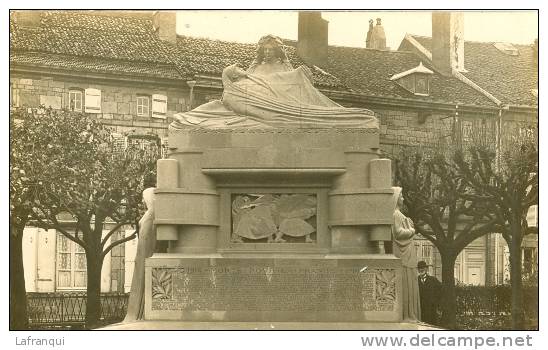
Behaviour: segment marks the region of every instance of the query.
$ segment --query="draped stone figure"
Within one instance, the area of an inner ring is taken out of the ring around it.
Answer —
[[[214,129],[219,128],[235,128],[258,129],[282,127],[313,128],[378,128],[378,121],[370,110],[358,108],[345,108],[324,95],[313,86],[310,68],[303,66],[293,69],[288,61],[280,39],[270,34],[260,39],[256,58],[246,72],[235,64],[223,69],[222,78],[224,90],[222,98],[202,105],[189,112],[179,113],[174,116],[176,120],[171,124],[170,129],[183,129],[191,127]]]
[[[143,191],[143,201],[146,206],[147,210],[139,222],[139,235],[134,268],[127,313],[124,322],[129,322],[145,318],[144,317],[145,283],[145,259],[152,256],[154,252],[156,241],[155,229],[153,225],[154,215],[154,192],[155,188],[148,188]]]
[[[417,264],[416,250],[413,241],[415,234],[415,229],[412,220],[404,215],[401,211],[403,204],[402,188],[398,187],[394,187],[394,194],[393,198],[395,207],[394,216],[394,222],[392,227],[393,243],[393,251],[395,256],[400,258],[403,266],[402,273],[402,293],[403,297],[402,304],[404,321],[417,321],[421,319],[420,300],[416,266]]]

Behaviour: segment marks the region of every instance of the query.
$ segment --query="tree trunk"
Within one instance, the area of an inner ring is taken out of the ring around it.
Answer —
[[[27,301],[25,285],[24,272],[23,255],[22,246],[24,226],[16,226],[14,227],[10,227],[9,242],[10,266],[9,280],[10,316],[10,330],[21,330],[28,329]]]
[[[442,261],[442,283],[443,297],[441,301],[442,307],[442,325],[450,329],[454,329],[456,325],[456,296],[455,285],[454,270],[456,255],[448,252],[444,252],[440,250],[440,253]]]
[[[512,294],[512,329],[517,330],[524,329],[524,317],[522,291],[522,260],[521,243],[522,241],[521,222],[520,218],[514,218],[514,222],[511,225],[511,231],[510,260],[510,274]]]
[[[101,278],[102,263],[103,261],[100,257],[100,252],[95,251],[93,252],[86,252],[87,270],[87,290],[86,313],[86,329],[92,329],[98,327],[101,313],[101,302],[100,298]]]

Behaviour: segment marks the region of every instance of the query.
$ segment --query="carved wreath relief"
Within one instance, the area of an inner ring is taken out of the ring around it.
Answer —
[[[152,271],[152,299],[172,299],[173,283],[172,275],[173,269],[165,269],[154,268]]]
[[[295,243],[314,243],[316,239],[316,225],[317,199],[315,195],[307,194],[233,194],[232,199],[232,242],[241,243],[255,243],[259,242],[276,243],[290,242]]]
[[[396,299],[396,285],[395,281],[396,277],[396,271],[393,269],[380,269],[376,271],[375,279],[376,289],[376,298],[377,302],[386,303],[394,303]]]

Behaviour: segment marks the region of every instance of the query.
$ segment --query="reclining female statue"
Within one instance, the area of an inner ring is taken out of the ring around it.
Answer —
[[[305,65],[293,70],[282,47],[282,41],[277,37],[268,34],[259,41],[257,56],[246,72],[235,64],[224,69],[222,75],[224,90],[222,98],[202,105],[191,111],[174,115],[176,119],[171,125],[171,129],[184,129],[189,127],[208,128],[269,128],[284,127],[307,128],[378,128],[378,121],[370,110],[358,108],[345,108],[331,100],[316,89],[312,83],[312,72]]]

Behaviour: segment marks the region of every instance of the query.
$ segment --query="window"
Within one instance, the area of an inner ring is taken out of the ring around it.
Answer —
[[[418,66],[409,70],[393,75],[390,79],[405,89],[412,93],[416,95],[423,96],[428,96],[430,91],[430,84],[431,76],[434,74],[433,71],[423,66],[421,61]]]
[[[161,140],[158,135],[152,134],[133,134],[128,136],[126,142],[126,147],[129,147],[143,150],[157,154],[160,156],[161,150]]]
[[[423,75],[419,74],[415,74],[415,94],[426,95],[430,94],[429,93],[429,80],[428,76]]]
[[[164,159],[168,158],[168,154],[169,148],[168,139],[167,137],[163,137],[162,139],[161,137],[161,143],[162,151],[161,149],[162,157]]]
[[[14,88],[13,83],[10,82],[10,107],[19,107],[19,89]]]
[[[85,252],[83,248],[66,237],[62,234],[58,232],[57,247],[57,288],[62,289],[76,289],[85,288],[87,284],[86,261]]]
[[[125,248],[125,244],[121,244],[114,247],[111,251],[111,291],[124,292],[125,276]],[[122,230],[114,233],[112,240],[117,241],[123,239],[125,236],[125,231]]]
[[[70,90],[69,93],[69,110],[78,112],[82,112],[83,100],[83,95],[81,90]]]
[[[537,252],[536,248],[532,247],[525,247],[522,251],[523,256],[522,267],[522,273],[524,278],[527,279],[531,278],[537,271]]]
[[[471,143],[474,138],[474,132],[478,132],[478,129],[474,127],[474,123],[470,120],[461,119],[460,122],[461,135],[462,139],[461,141],[465,143]]]
[[[416,239],[414,242],[417,254],[417,256],[418,260],[422,260],[426,262],[427,264],[431,264],[433,259],[433,253],[432,255],[433,248],[432,244],[428,241],[423,239],[423,240]]]
[[[140,116],[147,117],[151,114],[149,114],[150,106],[150,98],[147,96],[137,96],[137,116]]]
[[[123,152],[127,147],[127,137],[119,133],[113,133],[111,134],[113,149],[117,152]]]

